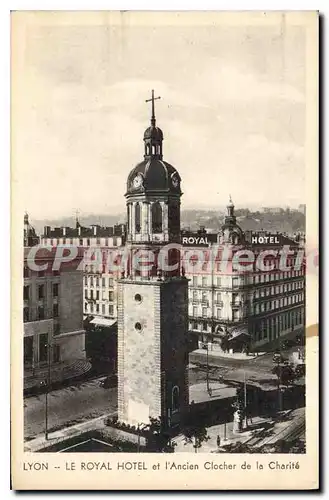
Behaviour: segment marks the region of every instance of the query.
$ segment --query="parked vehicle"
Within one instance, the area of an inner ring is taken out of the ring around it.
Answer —
[[[106,389],[113,387],[117,385],[117,376],[116,374],[112,374],[100,381],[100,386]]]
[[[277,352],[273,355],[273,363],[277,364],[286,362],[287,361],[281,353]]]
[[[305,364],[298,364],[295,369],[295,373],[298,378],[301,377],[305,376],[306,370]]]

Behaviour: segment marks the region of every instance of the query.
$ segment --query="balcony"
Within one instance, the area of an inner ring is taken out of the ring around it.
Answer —
[[[96,303],[96,298],[91,298],[85,297],[85,300],[89,303]]]
[[[205,307],[209,307],[209,300],[199,299],[190,299],[190,302],[192,302],[192,304],[200,304]]]
[[[231,301],[230,304],[232,308],[238,308],[242,307],[242,302],[240,301]]]

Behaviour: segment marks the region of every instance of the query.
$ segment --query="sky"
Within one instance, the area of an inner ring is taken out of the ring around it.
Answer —
[[[126,179],[133,166],[143,159],[143,133],[150,120],[150,105],[145,103],[153,88],[161,98],[156,104],[157,125],[162,128],[164,135],[163,158],[176,167],[182,177],[182,208],[209,208],[224,207],[230,193],[236,206],[295,206],[305,202],[305,39],[303,27],[286,22],[283,15],[275,15],[271,23],[220,24],[213,21],[198,24],[197,13],[194,23],[172,22],[158,24],[153,22],[135,23],[123,13],[112,25],[111,16],[99,15],[97,22],[75,23],[71,13],[61,13],[61,23],[54,16],[34,17],[24,25],[24,45],[17,68],[22,90],[16,104],[19,119],[14,142],[14,156],[20,181],[24,183],[22,204],[32,219],[63,217],[76,213],[115,213],[124,211]]]

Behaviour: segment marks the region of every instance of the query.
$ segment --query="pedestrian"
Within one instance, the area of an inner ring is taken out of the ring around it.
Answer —
[[[220,447],[221,439],[219,435],[217,435],[217,447],[219,448]]]

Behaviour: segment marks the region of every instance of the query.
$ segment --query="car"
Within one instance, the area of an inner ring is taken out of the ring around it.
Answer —
[[[117,385],[117,376],[116,374],[112,374],[100,381],[100,386],[106,389],[113,387]]]
[[[301,377],[305,376],[306,370],[305,364],[298,364],[295,369],[295,373],[297,377]]]

